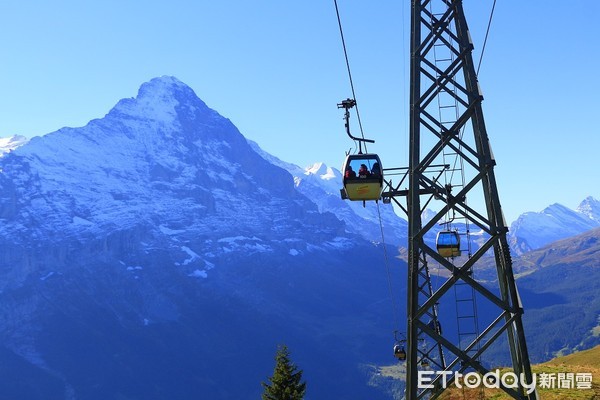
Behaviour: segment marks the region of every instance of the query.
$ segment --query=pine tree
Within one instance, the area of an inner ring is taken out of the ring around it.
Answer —
[[[275,358],[276,362],[275,368],[273,374],[269,379],[270,383],[266,383],[262,382],[264,389],[262,396],[262,400],[302,400],[306,390],[306,382],[301,382],[303,370],[300,370],[291,362],[288,348],[284,345],[278,347],[278,350]]]

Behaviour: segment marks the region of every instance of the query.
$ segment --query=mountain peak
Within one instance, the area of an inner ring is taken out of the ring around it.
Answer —
[[[176,97],[179,92],[189,92],[193,93],[193,91],[190,87],[173,76],[167,76],[163,76],[154,78],[149,81],[142,84],[138,92],[138,98],[146,96],[155,97],[159,95],[162,96],[168,95]]]
[[[144,85],[148,85],[175,86],[189,88],[189,86],[184,83],[174,76],[164,75],[162,76],[153,78],[149,81],[143,84]]]
[[[558,240],[577,235],[592,229],[597,228],[600,223],[600,202],[595,201],[593,198],[589,197],[584,200],[576,211],[558,203],[554,203],[540,212],[528,212],[523,214],[512,224],[510,229],[516,248],[520,249],[518,252],[536,249]]]
[[[600,205],[600,201],[596,199],[592,196],[588,196],[581,202],[579,207],[593,205]]]
[[[589,196],[583,200],[578,207],[577,211],[585,215],[595,221],[600,223],[600,201],[596,199],[591,196]]]
[[[123,99],[111,110],[110,114],[131,117],[137,119],[144,119],[158,121],[167,124],[176,121],[182,112],[192,119],[197,112],[206,113],[211,111],[202,100],[199,99],[195,93],[189,86],[172,76],[161,76],[144,83],[140,87],[137,96],[134,98]]]
[[[63,129],[34,139],[19,148],[10,156],[0,158],[0,167],[4,173],[0,175],[0,217],[11,222],[0,225],[0,237],[9,230],[15,237],[24,238],[32,234],[24,227],[35,226],[41,237],[50,237],[58,232],[84,236],[110,225],[121,230],[134,229],[144,222],[158,232],[199,232],[206,235],[207,219],[231,218],[231,224],[216,223],[211,235],[218,229],[225,231],[235,225],[237,235],[244,230],[251,231],[261,217],[270,222],[276,217],[267,217],[285,211],[298,216],[317,208],[295,192],[293,180],[289,173],[269,163],[253,150],[237,128],[227,119],[205,105],[188,86],[172,77],[159,77],[141,85],[137,97],[122,100],[103,118],[93,120],[84,127]],[[27,219],[35,214],[35,224]],[[319,226],[320,220],[315,217],[312,222]]]
[[[332,168],[327,166],[324,162],[318,162],[305,169],[305,175],[313,175],[320,178],[324,180],[329,180],[337,178],[335,172]]]

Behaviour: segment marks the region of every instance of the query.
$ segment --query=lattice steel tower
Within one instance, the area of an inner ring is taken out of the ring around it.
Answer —
[[[502,213],[494,171],[495,161],[489,142],[482,111],[482,99],[472,55],[473,47],[468,30],[461,0],[412,0],[411,34],[410,113],[410,144],[407,191],[393,186],[383,194],[384,198],[406,195],[406,210],[409,221],[407,361],[407,382],[406,399],[436,398],[443,390],[443,379],[452,384],[457,373],[478,372],[482,375],[490,372],[484,358],[492,351],[503,351],[510,354],[512,372],[523,375],[528,383],[533,380],[522,322],[523,310],[516,287],[506,234],[508,230]],[[451,302],[456,305],[456,328],[444,329],[437,320],[438,311],[444,317],[444,307]],[[516,399],[537,399],[537,392],[527,393],[522,385],[501,385],[502,389]],[[434,371],[448,371],[448,375],[426,375],[434,379],[429,388],[418,388],[418,372],[425,366]],[[495,265],[497,280],[490,280],[484,285],[478,277],[478,264]],[[455,252],[441,249],[439,241],[445,237],[459,241]],[[433,284],[429,272],[434,266],[439,269]],[[424,218],[425,208],[436,210],[433,217]],[[485,309],[485,318],[477,315],[477,307]]]

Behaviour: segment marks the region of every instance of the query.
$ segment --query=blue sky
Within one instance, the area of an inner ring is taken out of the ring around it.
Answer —
[[[94,118],[102,117],[121,98],[135,96],[140,84],[156,76],[173,75],[192,87],[210,107],[231,119],[245,136],[256,141],[266,150],[284,160],[303,166],[320,161],[339,168],[352,143],[345,135],[341,111],[335,105],[350,94],[333,0],[281,1],[129,1],[35,0],[0,3],[0,55],[0,136],[19,134],[31,137],[48,133],[65,126],[82,126]],[[600,173],[598,169],[600,130],[598,121],[600,84],[597,75],[600,47],[596,25],[600,4],[595,0],[575,0],[571,2],[498,1],[480,75],[486,123],[498,165],[496,171],[502,203],[509,223],[524,211],[538,211],[556,201],[574,209],[588,194],[600,199]],[[377,141],[369,150],[380,153],[385,166],[406,166],[408,150],[408,80],[409,0],[383,0],[367,2],[338,0],[365,134]],[[464,4],[475,45],[475,58],[479,57],[493,0],[464,0]]]

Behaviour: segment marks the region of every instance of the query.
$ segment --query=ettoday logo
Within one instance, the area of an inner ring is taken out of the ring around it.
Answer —
[[[499,389],[502,387],[514,389],[521,387],[529,394],[535,391],[536,387],[547,389],[591,389],[592,385],[592,373],[549,373],[532,374],[532,379],[529,383],[524,374],[517,375],[513,372],[502,372],[497,369],[482,375],[475,372],[471,372],[464,374],[452,371],[418,371],[418,389],[434,389],[433,381],[440,375],[441,385],[443,389],[447,388],[448,382],[451,376],[454,376],[454,385],[458,388],[480,388],[482,385],[487,388],[494,389]]]

